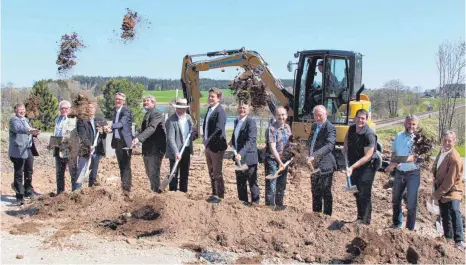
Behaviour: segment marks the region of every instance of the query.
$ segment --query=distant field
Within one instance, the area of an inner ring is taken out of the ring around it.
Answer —
[[[152,95],[156,97],[156,101],[159,103],[168,103],[174,99],[175,99],[176,95],[176,90],[156,91],[146,91],[148,90],[144,91],[144,95]],[[207,103],[207,98],[208,92],[206,91],[201,91],[202,97],[200,101],[202,103]],[[231,90],[229,89],[221,89],[223,93],[227,96],[231,95]],[[183,93],[180,89],[178,92],[178,96],[181,97],[183,96]]]

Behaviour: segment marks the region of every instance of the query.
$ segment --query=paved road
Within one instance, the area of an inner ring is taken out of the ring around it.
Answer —
[[[387,127],[398,124],[403,123],[404,119],[404,117],[400,117],[402,118],[390,119],[384,120],[374,121],[376,124],[376,128],[378,129]],[[434,111],[417,114],[415,115],[419,117],[420,118],[427,117],[431,115],[436,115],[438,114],[438,110]],[[465,108],[466,105],[462,104],[464,105],[455,106],[457,107],[454,109]]]

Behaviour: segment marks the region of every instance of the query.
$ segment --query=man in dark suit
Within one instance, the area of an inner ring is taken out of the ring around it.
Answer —
[[[327,120],[328,113],[326,108],[320,104],[313,108],[314,123],[312,126],[309,142],[309,152],[308,163],[312,163],[315,168],[319,168],[319,171],[311,175],[313,210],[315,212],[322,212],[322,207],[325,215],[332,215],[332,204],[333,200],[331,188],[333,178],[333,174],[337,167],[335,158],[332,153],[336,140],[336,129],[334,125]]]
[[[89,187],[92,187],[95,183],[98,170],[98,167],[101,156],[105,155],[103,141],[106,137],[106,133],[104,132],[102,128],[98,127],[97,122],[103,120],[94,117],[95,113],[95,106],[93,102],[89,102],[87,110],[89,119],[77,119],[77,130],[78,136],[80,140],[80,147],[78,151],[78,175],[83,170],[86,163],[89,159],[89,156],[92,156],[91,161],[89,180]],[[80,188],[83,186],[72,179],[72,190]],[[97,140],[97,144],[94,151],[94,142],[98,132],[99,132],[99,136]]]
[[[222,171],[223,157],[227,146],[225,133],[226,119],[226,114],[220,103],[219,103],[222,97],[222,93],[220,89],[216,88],[211,88],[209,91],[208,101],[210,106],[204,120],[203,127],[205,152],[209,174],[211,180],[212,194],[208,199],[209,202],[218,203],[224,198],[224,181]]]
[[[131,191],[132,181],[131,167],[132,143],[132,113],[125,105],[126,97],[124,93],[118,92],[114,96],[115,110],[114,119],[111,128],[106,126],[107,132],[113,132],[113,136],[111,145],[115,150],[116,155],[120,170],[121,181],[123,190],[126,194]]]
[[[186,113],[188,107],[187,100],[183,98],[178,98],[173,106],[176,108],[176,113],[170,116],[166,122],[167,138],[167,151],[166,156],[170,162],[170,172],[173,168],[176,160],[180,160],[174,177],[169,184],[169,190],[174,191],[178,190],[178,171],[179,173],[179,190],[186,193],[188,189],[188,181],[190,162],[190,157],[193,153],[193,142],[197,137],[197,133],[195,133],[195,126],[190,115]],[[180,152],[186,138],[191,131],[191,136],[182,154]]]
[[[166,143],[165,122],[163,114],[158,111],[155,107],[156,101],[153,96],[147,96],[143,98],[143,106],[146,111],[141,128],[141,133],[133,139],[132,144],[134,146],[140,142],[142,143],[142,152],[146,173],[150,181],[151,189],[154,192],[158,192],[160,184],[160,171],[162,160],[166,151]]]
[[[35,137],[41,132],[37,129],[35,129],[30,126],[29,121],[25,116],[25,106],[22,104],[16,104],[15,109],[16,115],[9,120],[9,147],[8,154],[14,166],[14,180],[12,187],[16,194],[17,203],[20,205],[24,205],[24,197],[33,197],[41,195],[34,191],[32,184],[32,180],[34,156],[39,155],[34,144],[33,137]],[[23,183],[23,173],[24,175],[24,186]]]
[[[232,146],[237,150],[237,155],[234,159],[248,166],[248,170],[244,172],[236,171],[236,176],[238,195],[238,199],[248,204],[247,182],[249,186],[251,194],[251,202],[257,204],[259,203],[260,193],[257,178],[257,166],[258,162],[257,143],[257,127],[256,123],[252,118],[248,116],[249,112],[249,105],[245,103],[240,103],[238,106],[237,112],[239,116],[235,121],[235,125],[234,130],[230,144]]]

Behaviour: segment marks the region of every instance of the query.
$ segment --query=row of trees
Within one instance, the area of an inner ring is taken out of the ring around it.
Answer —
[[[72,81],[73,80],[80,82],[85,89],[91,89],[100,87],[106,83],[110,79],[126,79],[133,83],[137,83],[142,84],[145,90],[155,91],[159,91],[181,89],[181,84],[179,79],[165,79],[151,78],[139,76],[129,76],[121,77],[123,76],[113,77],[91,76],[86,76],[78,75],[72,77]],[[218,80],[207,78],[200,78],[200,90],[204,91],[209,89],[212,87],[227,88],[231,81],[232,80]],[[285,86],[292,86],[294,80],[288,79],[284,79],[286,80],[281,80]]]
[[[126,79],[109,79],[98,89],[102,93],[97,97],[88,91],[83,91],[79,90],[79,86],[75,86],[72,82],[66,82],[59,80],[41,80],[34,83],[32,89],[15,89],[9,84],[1,90],[2,94],[2,122],[7,123],[10,117],[9,113],[12,113],[14,106],[19,103],[25,104],[27,115],[34,127],[44,131],[51,131],[54,127],[54,121],[59,113],[58,106],[60,100],[67,100],[72,102],[78,93],[84,93],[92,99],[96,99],[100,109],[97,113],[101,113],[105,118],[111,120],[114,118],[113,108],[114,104],[113,97],[116,92],[122,92],[126,94],[127,98],[126,102],[128,107],[133,113],[133,120],[136,124],[136,126],[140,126],[144,114],[141,107],[142,99],[144,88],[143,84],[135,84]]]

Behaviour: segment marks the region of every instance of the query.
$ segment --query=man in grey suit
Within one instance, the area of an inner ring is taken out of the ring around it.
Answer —
[[[160,180],[160,171],[161,165],[166,149],[166,137],[164,125],[165,122],[163,114],[158,111],[155,107],[156,101],[153,96],[147,96],[143,98],[143,106],[146,111],[146,113],[143,119],[141,127],[141,132],[137,137],[133,139],[132,144],[134,146],[140,142],[142,143],[142,152],[146,173],[148,176],[150,183],[152,192],[159,192]]]
[[[114,119],[111,127],[107,126],[105,128],[108,133],[114,132],[111,144],[113,149],[114,147],[119,167],[122,187],[125,194],[131,191],[132,181],[131,167],[132,143],[132,113],[125,105],[126,97],[125,93],[117,92],[114,97],[115,111]]]
[[[16,104],[15,109],[16,115],[9,120],[9,149],[8,153],[11,161],[13,162],[14,168],[14,181],[12,187],[16,193],[17,204],[24,205],[24,197],[34,197],[40,195],[33,190],[32,181],[34,155],[38,155],[36,148],[35,150],[34,142],[32,138],[38,135],[40,131],[31,127],[29,124],[29,120],[25,117],[25,106],[22,104]],[[23,183],[23,173],[24,175],[24,186]]]
[[[170,162],[170,171],[172,170],[175,164],[176,160],[180,160],[179,163],[178,168],[175,173],[175,177],[171,181],[169,185],[169,190],[174,191],[178,190],[178,172],[179,174],[179,190],[186,193],[188,189],[188,181],[190,162],[190,155],[193,154],[193,142],[197,137],[191,116],[185,112],[188,107],[187,99],[181,98],[176,100],[175,104],[171,104],[176,108],[176,113],[170,116],[166,122],[167,136],[167,153],[166,155]],[[186,138],[191,131],[191,136],[182,154],[180,152]]]

